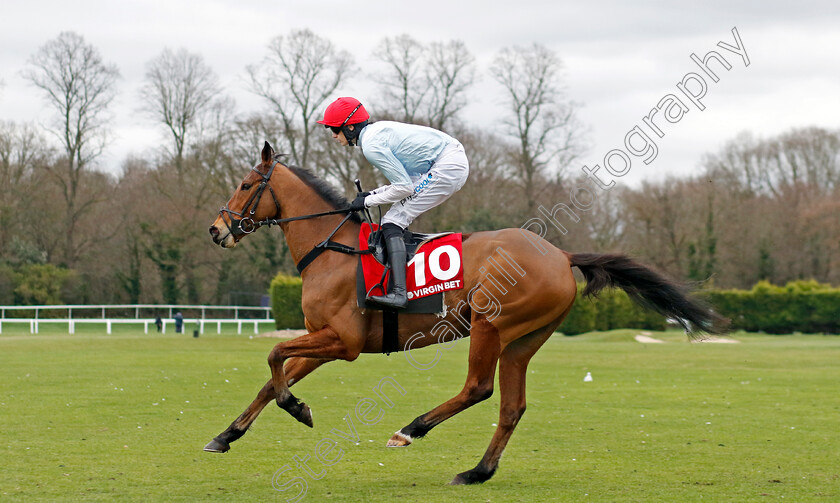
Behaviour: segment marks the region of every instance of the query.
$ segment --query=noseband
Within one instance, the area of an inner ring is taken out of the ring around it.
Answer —
[[[268,183],[278,162],[275,159],[265,174],[261,173],[255,166],[252,170],[259,174],[262,178],[258,186],[246,202],[241,212],[232,211],[226,204],[219,213],[231,234],[235,237],[240,237],[252,233],[259,227],[261,222],[254,222],[254,216],[264,191],[267,186],[277,210],[274,219],[280,215],[281,208],[273,189]]]

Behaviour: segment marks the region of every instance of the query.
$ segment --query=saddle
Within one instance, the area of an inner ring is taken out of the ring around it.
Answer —
[[[385,294],[392,285],[388,267],[387,252],[381,230],[374,223],[370,228],[370,233],[366,238],[367,248],[373,252],[368,255],[360,255],[357,270],[357,289],[358,307],[363,309],[380,310],[387,310],[376,304],[365,302],[369,293],[373,295]],[[400,312],[410,314],[438,314],[444,312],[444,304],[443,291],[436,294],[419,298],[410,299],[407,308]],[[405,230],[404,235],[407,257],[406,263],[410,261],[422,245],[434,239],[452,234],[451,232],[432,234],[418,233]],[[371,288],[371,277],[377,276],[377,286]],[[363,228],[360,238],[364,237],[367,228]]]
[[[407,262],[413,258],[418,248],[427,242],[437,238],[452,234],[452,232],[437,233],[433,234],[425,233],[419,233],[405,230],[403,238],[405,243],[407,258]],[[372,255],[380,264],[387,265],[387,252],[381,229],[372,231],[368,239],[368,249],[372,250]]]
[[[381,232],[375,224],[363,224],[359,236],[359,249],[372,252],[360,254],[357,270],[357,296],[359,309],[381,310],[383,319],[383,343],[382,352],[388,354],[398,350],[399,314],[441,314],[445,313],[444,291],[463,288],[463,267],[461,253],[462,235],[454,233],[428,234],[405,232],[404,237],[407,253],[407,288],[408,304],[406,309],[400,311],[366,303],[367,295],[386,294],[392,286],[386,256],[386,249]],[[412,269],[414,274],[408,274]]]

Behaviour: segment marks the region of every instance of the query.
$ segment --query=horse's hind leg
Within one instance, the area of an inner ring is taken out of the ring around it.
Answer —
[[[525,388],[527,367],[530,359],[553,332],[553,326],[549,329],[543,329],[511,342],[502,352],[499,361],[500,415],[498,427],[484,456],[475,468],[459,474],[452,480],[451,485],[482,483],[492,477],[498,466],[501,455],[509,439],[526,408]]]
[[[242,437],[266,405],[276,396],[274,390],[273,383],[271,379],[263,387],[254,400],[238,418],[231,423],[229,427],[204,447],[205,452],[226,452],[230,447],[230,443]],[[290,358],[284,365],[288,385],[290,386],[299,381],[323,364],[331,360],[304,358]]]
[[[470,333],[470,345],[468,371],[465,385],[459,394],[428,412],[418,417],[411,423],[394,434],[387,443],[387,447],[399,447],[409,445],[413,438],[422,437],[438,424],[475,404],[488,398],[492,395],[495,370],[499,356],[500,342],[498,330],[482,315],[473,315]]]

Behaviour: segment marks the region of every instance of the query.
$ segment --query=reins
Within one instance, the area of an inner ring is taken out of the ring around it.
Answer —
[[[275,219],[267,219],[253,223],[256,227],[276,225],[287,222],[310,219],[325,216],[348,213],[348,220],[353,212],[351,209],[339,209],[330,211],[306,215],[294,217]]]
[[[219,212],[229,231],[234,235],[245,235],[255,232],[259,227],[277,225],[288,222],[312,219],[320,217],[341,214],[347,214],[342,220],[324,240],[303,257],[296,267],[300,273],[322,253],[327,250],[331,250],[350,255],[371,254],[372,250],[361,250],[330,240],[335,234],[353,215],[356,211],[347,208],[293,217],[281,218],[271,218],[255,222],[253,218],[264,190],[268,188],[277,209],[277,214],[280,214],[280,205],[272,188],[268,183],[277,163],[276,159],[270,169],[264,174],[253,168],[262,178],[260,185],[247,201],[241,212],[236,212],[225,206]],[[226,213],[230,223],[223,217]],[[235,220],[234,215],[241,217]],[[245,216],[246,211],[249,216]]]
[[[348,213],[326,238],[306,254],[296,266],[300,273],[319,256],[325,251],[330,250],[350,255],[360,255],[372,253],[372,250],[361,250],[330,240],[335,234],[352,216],[355,211],[347,209],[342,209],[302,216],[277,219],[268,219],[254,223],[255,227],[276,225],[281,223],[315,218],[325,216]]]

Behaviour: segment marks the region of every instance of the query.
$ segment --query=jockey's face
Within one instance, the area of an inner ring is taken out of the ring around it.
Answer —
[[[331,133],[333,138],[337,140],[342,146],[348,146],[349,143],[345,136],[343,131],[339,129],[338,133],[337,133],[331,129]],[[352,124],[347,127],[352,131],[355,128]]]

